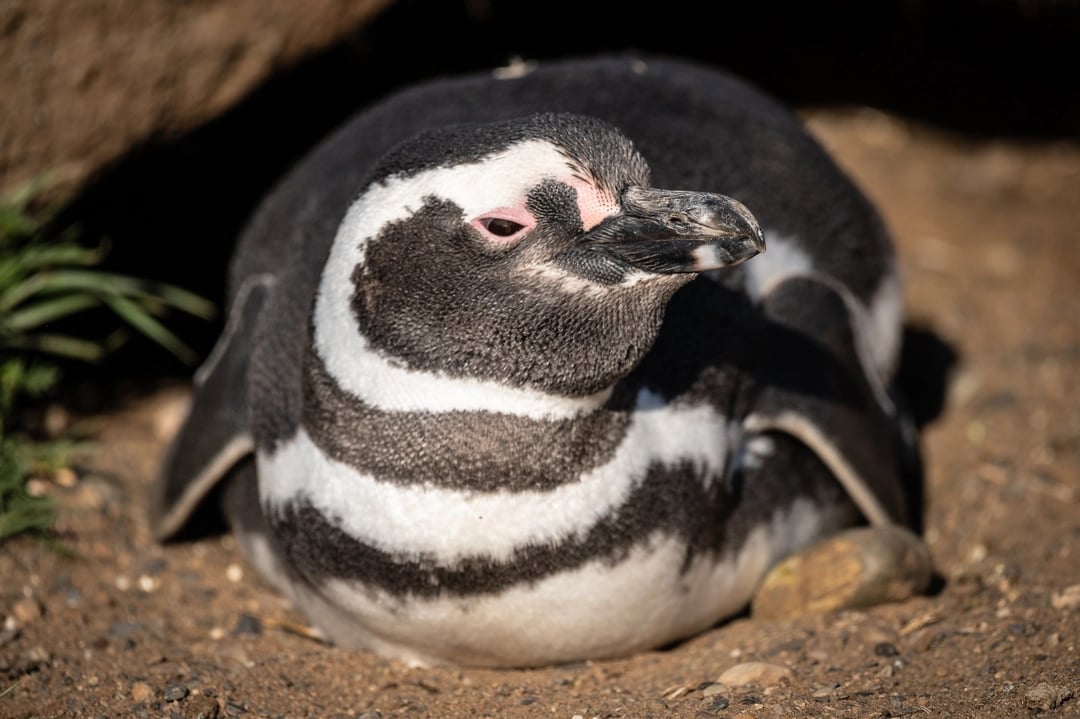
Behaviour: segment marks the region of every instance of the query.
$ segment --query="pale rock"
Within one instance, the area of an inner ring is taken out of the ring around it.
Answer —
[[[762,662],[747,662],[733,666],[721,674],[716,681],[729,687],[739,687],[751,684],[762,686],[766,686],[778,684],[783,681],[790,681],[792,674],[790,669],[780,665]]]

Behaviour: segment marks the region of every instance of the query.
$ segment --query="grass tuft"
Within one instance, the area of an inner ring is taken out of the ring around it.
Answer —
[[[195,364],[198,355],[166,326],[167,314],[176,311],[207,319],[214,317],[215,307],[205,299],[174,286],[105,271],[100,266],[107,253],[103,247],[86,247],[75,228],[54,228],[51,223],[61,206],[35,207],[36,200],[48,186],[44,180],[0,198],[0,543],[23,532],[47,537],[56,516],[55,505],[49,496],[38,496],[28,490],[28,479],[37,476],[49,477],[68,465],[81,446],[69,440],[43,441],[16,431],[16,417],[22,404],[41,400],[56,388],[65,362],[100,363],[134,332],[143,335],[188,364]],[[104,339],[80,335],[77,319],[94,312],[109,314],[116,324]]]

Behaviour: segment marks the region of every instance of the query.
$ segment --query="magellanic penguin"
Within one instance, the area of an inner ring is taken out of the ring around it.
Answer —
[[[624,655],[692,635],[745,607],[762,575],[778,560],[853,523],[885,525],[910,521],[903,475],[915,449],[889,394],[901,339],[902,290],[891,242],[876,212],[787,110],[749,86],[714,69],[664,58],[618,56],[545,62],[527,72],[438,79],[400,92],[361,112],[304,159],[264,201],[238,243],[228,289],[230,312],[224,334],[196,378],[193,404],[164,464],[154,525],[163,540],[179,532],[220,482],[231,526],[254,563],[331,641],[420,664],[524,666]]]

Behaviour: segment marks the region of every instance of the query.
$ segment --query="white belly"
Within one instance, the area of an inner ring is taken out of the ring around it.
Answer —
[[[776,559],[814,540],[829,524],[817,505],[803,499],[751,533],[742,547],[721,558],[702,553],[687,567],[683,540],[657,534],[633,549],[617,564],[599,560],[491,595],[401,599],[364,586],[361,582],[331,579],[316,592],[299,584],[292,588],[293,600],[330,639],[346,647],[368,649],[417,665],[452,663],[477,666],[531,666],[591,658],[613,657],[652,648],[697,633],[744,608],[762,575]]]

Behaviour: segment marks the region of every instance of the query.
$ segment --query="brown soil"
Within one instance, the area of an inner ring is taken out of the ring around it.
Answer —
[[[58,529],[73,555],[61,555],[40,542],[23,537],[0,546],[0,717],[556,717],[893,717],[1080,716],[1080,256],[1074,246],[1080,203],[1080,146],[967,140],[868,109],[806,112],[808,124],[879,206],[897,239],[907,276],[913,384],[922,392],[927,479],[925,534],[942,581],[934,595],[882,607],[774,622],[739,618],[675,647],[630,658],[524,671],[413,669],[363,653],[350,653],[302,636],[302,619],[252,573],[229,536],[163,547],[150,541],[145,499],[160,453],[187,399],[184,385],[133,396],[117,411],[92,418],[98,446],[73,486],[47,485],[61,505]],[[775,686],[707,687],[727,668],[751,660],[790,668],[791,676]],[[932,406],[943,382],[945,406]]]

